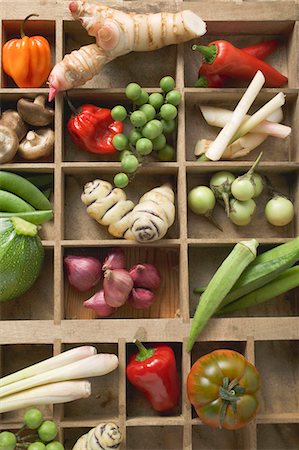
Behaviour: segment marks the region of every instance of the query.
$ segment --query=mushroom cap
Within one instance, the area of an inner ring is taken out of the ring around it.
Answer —
[[[53,150],[55,137],[53,129],[48,128],[42,128],[35,131],[29,131],[26,136],[23,140],[19,145],[18,152],[23,159],[29,160],[33,160],[50,155]]]
[[[19,141],[17,135],[13,130],[6,126],[2,125],[0,125],[0,163],[3,163],[11,161],[14,157],[18,149]]]
[[[54,114],[54,110],[50,109],[45,106],[46,97],[43,95],[38,95],[33,102],[31,99],[21,98],[17,103],[17,111],[24,121],[31,125],[38,126],[45,126],[49,124],[53,120]]]
[[[11,129],[17,134],[19,142],[20,141],[21,141],[25,135],[27,131],[27,127],[20,115],[19,115],[17,111],[11,110],[7,110],[2,113],[2,115],[0,119],[0,125],[2,125],[6,126]]]

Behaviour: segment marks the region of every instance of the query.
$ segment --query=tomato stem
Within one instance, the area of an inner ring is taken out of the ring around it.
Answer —
[[[228,406],[231,405],[235,416],[237,412],[237,402],[245,392],[244,388],[238,385],[238,380],[234,378],[231,382],[226,376],[223,380],[223,384],[219,391],[219,395],[223,402],[221,408],[219,416],[219,424],[220,422],[219,428],[222,429],[226,414]]]

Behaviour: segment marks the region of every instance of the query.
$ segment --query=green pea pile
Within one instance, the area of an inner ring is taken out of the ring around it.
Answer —
[[[7,450],[21,449],[34,450],[64,450],[64,446],[58,441],[54,440],[58,433],[58,429],[56,423],[50,420],[44,420],[42,413],[39,409],[35,408],[27,410],[24,416],[24,425],[16,434],[8,431],[4,431],[0,433],[0,449]]]
[[[175,80],[170,76],[165,76],[160,81],[160,86],[162,93],[156,92],[149,94],[137,83],[131,83],[127,85],[125,93],[127,98],[132,101],[136,109],[129,114],[124,106],[120,105],[115,106],[112,110],[112,116],[114,120],[121,121],[125,121],[128,116],[132,127],[128,134],[120,133],[114,136],[113,141],[113,145],[120,153],[119,155],[123,172],[117,174],[114,178],[114,183],[116,187],[123,188],[127,186],[129,182],[129,176],[136,172],[143,158],[155,151],[160,161],[170,161],[174,159],[175,151],[173,147],[167,143],[166,136],[172,133],[176,128],[176,119],[178,112],[177,107],[181,100],[181,95],[179,91],[175,89]]]

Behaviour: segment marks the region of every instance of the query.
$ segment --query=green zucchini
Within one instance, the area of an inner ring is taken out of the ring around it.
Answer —
[[[44,255],[44,250],[40,239],[38,235],[38,230],[37,226],[18,217],[11,218],[0,218],[0,301],[11,300],[25,293],[34,283],[38,277],[43,263]]]

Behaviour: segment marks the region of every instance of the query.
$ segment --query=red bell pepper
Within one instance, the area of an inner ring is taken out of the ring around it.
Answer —
[[[116,150],[112,142],[114,136],[123,131],[123,122],[116,121],[112,118],[110,109],[97,107],[97,106],[89,104],[83,104],[80,109],[80,111],[76,111],[69,102],[69,105],[75,114],[70,118],[67,124],[67,128],[73,142],[81,148],[89,152],[99,154],[106,154],[115,153]]]
[[[130,357],[126,370],[127,378],[136,388],[142,392],[155,410],[161,412],[165,412],[171,410],[178,404],[180,389],[175,357],[174,353],[171,347],[165,344],[156,344],[147,349],[137,340],[133,341],[137,346],[139,350]]]
[[[283,75],[271,66],[252,54],[256,51],[259,56],[263,55],[262,51],[257,52],[257,45],[249,47],[249,52],[235,47],[227,41],[224,40],[212,41],[208,46],[200,46],[194,45],[191,49],[201,52],[203,55],[205,60],[200,69],[200,74],[212,76],[218,75],[226,77],[235,78],[248,81],[252,79],[255,74],[258,70],[262,71],[266,79],[265,86],[270,87],[279,87],[287,83],[288,79]],[[269,53],[275,44],[271,43]],[[220,87],[219,85],[214,87]]]

